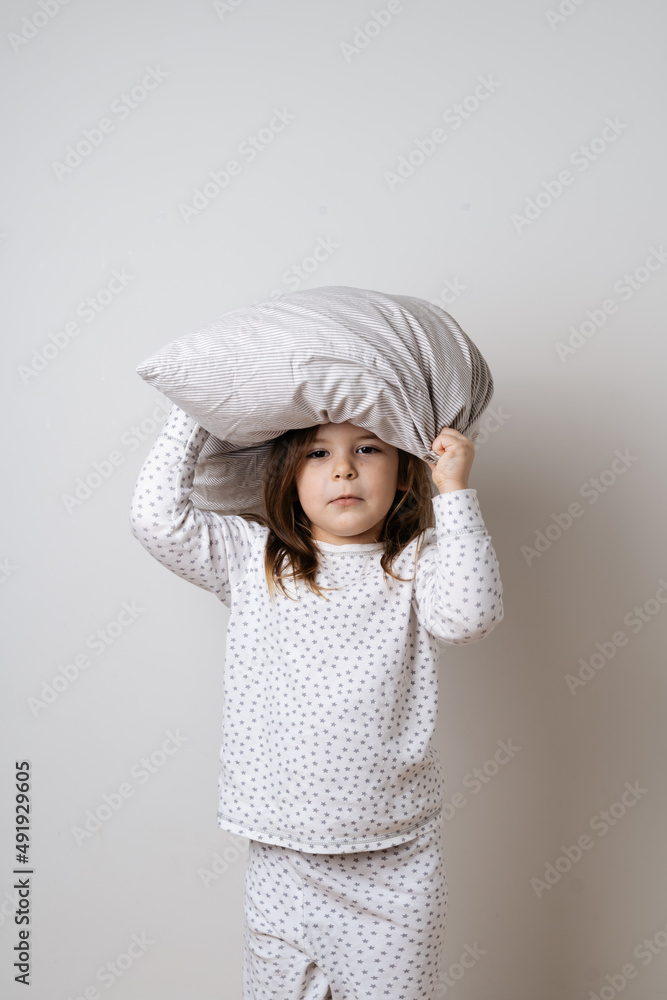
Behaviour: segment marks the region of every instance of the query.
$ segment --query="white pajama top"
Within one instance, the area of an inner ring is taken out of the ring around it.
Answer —
[[[427,529],[414,580],[385,582],[380,564],[382,543],[337,544],[315,541],[323,559],[315,580],[319,586],[341,588],[325,592],[326,601],[289,576],[284,581],[291,598],[277,591],[272,605],[264,572],[264,547],[270,529],[246,518],[199,510],[191,501],[197,456],[210,434],[174,403],[141,469],[132,498],[130,521],[134,535],[151,555],[184,579],[213,594],[230,610],[223,681],[222,742],[220,754],[218,826],[241,836],[302,851],[325,854],[375,850],[404,843],[436,827],[444,802],[442,768],[433,742],[438,706],[438,663],[442,645],[459,645],[484,639],[503,618],[502,589],[497,559],[473,488],[440,494],[432,498],[436,527]],[[405,579],[415,573],[416,538],[396,558],[392,571]]]

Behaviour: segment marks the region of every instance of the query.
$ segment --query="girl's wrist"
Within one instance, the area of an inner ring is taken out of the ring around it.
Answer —
[[[458,483],[450,483],[438,488],[441,495],[442,494],[461,490],[465,490],[469,488],[468,484]]]

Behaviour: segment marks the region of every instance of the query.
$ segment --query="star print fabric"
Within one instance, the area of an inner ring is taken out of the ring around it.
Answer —
[[[473,488],[434,496],[435,527],[427,530],[413,581],[404,582],[382,577],[382,543],[342,544],[316,542],[323,557],[316,583],[339,590],[326,591],[327,601],[287,579],[293,600],[278,592],[272,606],[264,572],[264,547],[269,528],[241,517],[200,510],[191,501],[196,460],[210,434],[174,403],[142,467],[132,497],[130,521],[134,535],[154,558],[180,577],[214,594],[229,611],[223,681],[222,742],[220,753],[218,825],[225,830],[261,842],[318,854],[379,850],[407,842],[438,827],[444,800],[442,767],[433,741],[438,707],[439,660],[443,647],[483,640],[503,618],[502,589],[497,558]],[[394,562],[394,572],[405,579],[415,573],[416,538]]]
[[[441,977],[449,892],[442,836],[443,817],[439,826],[404,844],[378,851],[324,855],[301,852],[250,840],[244,890],[243,1000],[416,1000],[426,1000],[443,995]]]

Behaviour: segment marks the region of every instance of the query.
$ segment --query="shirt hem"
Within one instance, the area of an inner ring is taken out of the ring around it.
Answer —
[[[303,852],[319,854],[348,853],[378,850],[409,842],[417,837],[432,831],[441,824],[444,818],[443,807],[440,807],[416,825],[403,830],[399,833],[355,838],[333,838],[327,841],[300,841],[283,834],[273,834],[239,824],[218,812],[217,825],[225,831],[254,840]]]

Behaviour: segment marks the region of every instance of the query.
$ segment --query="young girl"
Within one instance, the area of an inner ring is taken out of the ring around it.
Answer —
[[[250,839],[244,897],[243,1000],[428,1000],[438,994],[448,894],[442,846],[443,775],[433,738],[436,725],[441,644],[458,645],[483,639],[503,619],[502,588],[496,555],[481,514],[476,490],[467,487],[475,444],[456,430],[443,428],[431,447],[440,460],[429,465],[439,494],[432,498],[426,462],[347,422],[288,431],[272,442],[263,489],[266,523],[197,509],[191,500],[196,461],[209,433],[174,404],[139,474],[131,507],[132,532],[149,552],[177,575],[214,594],[228,609],[218,826]]]

